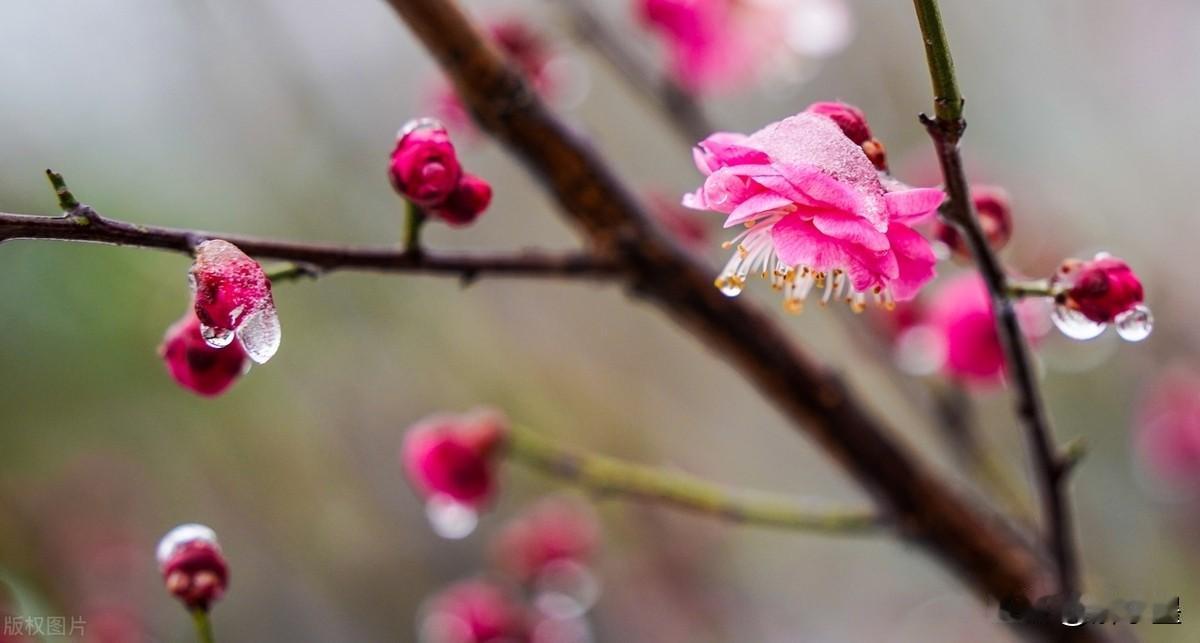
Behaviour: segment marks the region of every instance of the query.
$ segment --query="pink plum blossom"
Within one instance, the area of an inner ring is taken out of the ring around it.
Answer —
[[[496,485],[496,453],[507,431],[507,420],[497,412],[478,411],[463,415],[436,415],[423,419],[408,430],[403,443],[401,461],[413,485],[425,496],[445,496],[462,505],[477,507],[487,503],[493,495]]]
[[[1154,324],[1150,310],[1144,303],[1144,291],[1140,279],[1123,260],[1100,252],[1091,260],[1068,259],[1062,263],[1050,282],[1056,304],[1053,320],[1063,333],[1075,339],[1089,339],[1098,335],[1110,324],[1114,324],[1120,336],[1127,341],[1140,341],[1149,335]]]
[[[703,253],[711,244],[711,235],[709,229],[696,213],[681,207],[677,198],[671,198],[659,192],[651,192],[646,197],[649,213],[657,224],[670,236],[680,243],[686,249],[694,253]]]
[[[195,250],[195,260],[189,274],[194,296],[194,311],[201,324],[201,334],[208,345],[218,349],[228,346],[236,337],[249,357],[256,362],[265,363],[274,355],[280,344],[281,333],[279,321],[273,299],[270,280],[259,264],[231,243],[221,240],[210,240],[199,244]]]
[[[841,50],[849,42],[853,29],[851,13],[841,0],[636,0],[635,7],[642,22],[659,34],[667,51],[669,72],[676,82],[690,92],[705,93],[735,90],[774,72],[795,70],[804,63],[827,57]]]
[[[505,525],[494,541],[494,554],[499,565],[520,581],[529,582],[549,565],[559,562],[586,563],[599,545],[599,529],[595,516],[589,507],[577,501],[559,497],[551,497],[540,501]]]
[[[228,586],[229,576],[228,567],[212,529],[199,524],[185,524],[175,528],[163,537],[157,548],[157,559],[167,589],[190,609],[206,610],[223,595]]]
[[[1135,444],[1146,469],[1156,478],[1166,483],[1174,490],[1195,492],[1200,489],[1200,375],[1189,369],[1174,367],[1153,381],[1144,392],[1135,416]]]
[[[171,375],[179,385],[200,395],[210,397],[219,395],[225,391],[250,368],[251,361],[239,342],[233,342],[222,348],[214,348],[207,343],[202,335],[200,321],[192,308],[187,313],[167,330],[159,352]]]
[[[451,586],[429,600],[420,619],[420,641],[430,643],[527,643],[530,639],[530,614],[522,604],[502,587],[483,579],[473,579],[460,582]]]
[[[693,151],[696,165],[706,178],[701,188],[683,198],[684,206],[726,214],[725,227],[742,226],[746,229],[725,245],[736,245],[736,251],[715,282],[727,296],[740,294],[750,273],[760,273],[784,293],[785,308],[798,311],[811,290],[824,288],[823,301],[842,296],[857,310],[862,310],[869,295],[885,305],[910,299],[933,278],[936,261],[930,243],[910,226],[930,218],[944,199],[943,191],[933,188],[912,188],[879,173],[861,148],[829,117],[814,113],[802,113],[769,125],[753,134],[713,133]]]

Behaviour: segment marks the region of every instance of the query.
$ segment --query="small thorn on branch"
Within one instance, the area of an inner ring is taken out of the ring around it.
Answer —
[[[1084,437],[1076,437],[1063,445],[1058,464],[1057,476],[1061,479],[1069,475],[1082,460],[1087,451],[1087,445]]]

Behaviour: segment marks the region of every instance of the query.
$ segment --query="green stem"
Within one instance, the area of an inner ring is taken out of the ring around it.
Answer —
[[[416,254],[421,252],[420,236],[421,230],[427,218],[422,209],[417,204],[407,200],[406,217],[403,244],[405,251]]]
[[[935,101],[935,115],[940,122],[956,122],[962,119],[964,101],[958,87],[953,59],[950,52],[949,42],[944,29],[937,0],[913,0],[922,35],[931,78]]]
[[[209,616],[207,610],[202,608],[191,609],[197,636],[198,643],[213,643],[215,641]]]
[[[69,190],[62,175],[50,169],[46,169],[46,174],[56,194],[61,209],[65,212],[69,213],[74,211],[80,207],[80,203]]]
[[[1051,286],[1049,280],[1043,279],[1039,280],[1017,282],[1010,280],[1007,283],[1007,293],[1010,298],[1017,299],[1045,297],[1054,298],[1058,293],[1057,289]]]
[[[820,510],[786,499],[755,492],[735,490],[687,475],[623,461],[609,457],[570,450],[526,428],[512,426],[506,442],[506,454],[513,459],[540,471],[593,491],[661,504],[743,523],[803,531],[849,534],[877,533],[884,524],[875,512],[848,509]]]

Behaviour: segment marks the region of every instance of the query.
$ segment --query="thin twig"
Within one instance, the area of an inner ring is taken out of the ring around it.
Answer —
[[[615,33],[592,9],[590,0],[559,0],[569,13],[577,36],[590,46],[642,95],[658,107],[668,123],[686,139],[688,146],[697,143],[715,131],[696,97],[667,76],[654,72],[634,52],[630,51],[619,34]]]
[[[667,505],[736,522],[794,530],[840,534],[875,534],[883,527],[883,521],[872,511],[844,509],[820,509],[790,500],[761,493],[732,489],[685,474],[632,463],[605,456],[569,449],[531,430],[519,427],[511,427],[506,442],[506,454],[513,459],[540,471],[592,491]]]
[[[223,239],[235,245],[252,257],[293,262],[302,267],[288,273],[285,278],[318,271],[351,270],[457,276],[468,281],[483,275],[513,277],[563,277],[611,280],[619,274],[615,262],[583,253],[553,254],[530,251],[506,254],[457,254],[420,252],[384,247],[356,247],[292,242],[194,230],[141,225],[104,217],[89,206],[78,203],[58,175],[54,175],[56,190],[64,206],[71,208],[61,217],[0,213],[0,242],[16,239],[38,239],[99,243],[191,253],[197,243],[206,239]]]
[[[944,177],[949,200],[942,214],[962,230],[990,293],[997,326],[1005,351],[1008,375],[1015,391],[1017,415],[1024,424],[1033,455],[1043,509],[1045,536],[1058,568],[1060,593],[1066,597],[1078,595],[1078,570],[1073,538],[1071,511],[1066,488],[1066,467],[1054,444],[1050,424],[1037,382],[1029,349],[1020,328],[1013,303],[1009,296],[1008,279],[998,259],[990,248],[974,211],[958,146],[966,126],[963,116],[963,99],[958,88],[954,67],[937,0],[913,0],[924,41],[934,93],[934,118],[923,115],[921,120],[932,137]]]

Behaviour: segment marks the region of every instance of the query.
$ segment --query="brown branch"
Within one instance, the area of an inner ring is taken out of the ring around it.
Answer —
[[[949,201],[943,211],[944,217],[958,226],[963,233],[990,294],[997,327],[1004,348],[1008,377],[1014,388],[1017,414],[1023,423],[1033,456],[1040,491],[1045,537],[1056,561],[1061,596],[1077,596],[1079,592],[1078,565],[1073,539],[1071,509],[1066,490],[1068,467],[1055,446],[1049,419],[1037,383],[1029,348],[1021,331],[1013,302],[1009,297],[1009,283],[1007,275],[988,243],[975,212],[958,146],[967,125],[963,117],[963,100],[959,92],[952,58],[936,0],[913,0],[924,39],[935,96],[935,117],[921,116],[921,120],[932,137],[944,178]]]
[[[436,254],[426,251],[300,243],[218,233],[135,224],[104,217],[86,205],[76,205],[66,215],[58,217],[0,213],[0,242],[16,239],[39,239],[99,243],[164,250],[190,254],[197,243],[207,239],[223,239],[235,245],[252,257],[294,262],[317,272],[340,270],[373,271],[456,276],[468,282],[482,275],[513,277],[566,277],[596,279],[611,279],[619,274],[615,262],[581,253],[555,255],[530,251],[514,254]]]
[[[590,0],[559,0],[570,14],[577,36],[590,46],[642,95],[656,105],[667,120],[690,145],[699,142],[715,130],[694,95],[684,89],[670,78],[654,72],[633,52],[625,46],[620,35],[614,32],[592,9]]]
[[[1053,576],[1037,552],[1005,521],[971,505],[956,490],[916,459],[839,379],[798,349],[775,322],[745,301],[728,299],[712,287],[712,274],[656,231],[638,204],[599,157],[548,111],[522,78],[467,19],[458,6],[448,0],[388,0],[443,66],[481,125],[520,157],[563,207],[561,211],[589,237],[598,251],[619,261],[635,291],[662,308],[741,370],[755,386],[823,447],[868,490],[905,535],[926,548],[976,590],[998,598],[1037,597],[1053,588]],[[1046,639],[1092,641],[1106,639],[1100,630],[1033,623],[1026,628]]]

